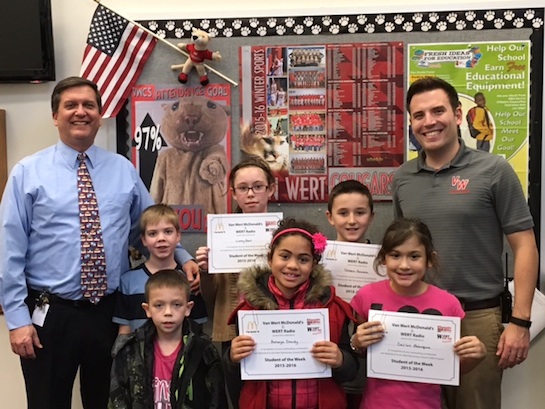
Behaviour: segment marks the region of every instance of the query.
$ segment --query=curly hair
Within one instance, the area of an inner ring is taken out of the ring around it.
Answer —
[[[268,258],[270,261],[275,250],[283,239],[289,236],[298,235],[308,240],[310,244],[314,260],[318,263],[321,259],[321,255],[316,250],[312,238],[313,235],[320,232],[317,226],[303,219],[286,218],[278,222],[278,227],[272,234],[273,239],[271,241],[269,248]],[[288,229],[299,229],[307,231],[308,235],[296,231],[283,233],[281,233]]]

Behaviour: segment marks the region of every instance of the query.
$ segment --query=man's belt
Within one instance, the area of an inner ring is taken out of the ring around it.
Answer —
[[[460,302],[464,311],[471,311],[499,307],[500,305],[500,297],[498,296],[496,297],[479,301],[464,301],[463,299],[459,299]]]
[[[95,305],[89,301],[85,299],[75,300],[70,300],[62,298],[54,294],[52,294],[46,291],[42,291],[31,289],[28,290],[29,297],[34,298],[40,304],[44,303],[55,304],[60,304],[78,308],[85,307],[90,307]]]

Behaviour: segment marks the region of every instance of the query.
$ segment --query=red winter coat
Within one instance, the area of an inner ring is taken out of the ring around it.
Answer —
[[[345,393],[340,383],[353,379],[357,372],[358,363],[356,358],[349,346],[348,325],[349,320],[354,321],[351,308],[348,303],[336,296],[334,287],[330,285],[332,276],[319,264],[314,267],[311,274],[308,287],[300,297],[299,302],[295,301],[295,308],[328,308],[329,314],[330,340],[338,344],[343,354],[343,363],[340,368],[332,370],[332,378],[326,378],[316,379],[318,395],[318,409],[335,409],[346,407],[346,398]],[[245,298],[232,313],[229,319],[229,323],[235,323],[238,310],[279,310],[278,295],[279,291],[272,292],[269,283],[271,272],[269,268],[254,267],[241,273],[238,284],[239,292]],[[241,381],[242,385],[240,390],[239,405],[240,409],[263,409],[267,407],[267,385],[269,381]],[[286,380],[281,383],[282,393],[296,397],[305,393],[301,388],[306,382]],[[232,364],[229,359],[229,350],[223,357],[231,373],[226,377],[237,376],[240,380],[240,365]],[[231,397],[236,399],[239,393],[236,387],[231,387],[237,382],[229,381]],[[282,305],[290,300],[281,300]]]

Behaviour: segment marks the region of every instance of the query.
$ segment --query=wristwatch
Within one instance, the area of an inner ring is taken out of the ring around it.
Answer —
[[[511,316],[509,322],[521,327],[529,329],[531,327],[532,321],[518,318]]]

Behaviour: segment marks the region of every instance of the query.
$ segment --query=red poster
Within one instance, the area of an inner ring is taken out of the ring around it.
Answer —
[[[267,161],[277,178],[278,190],[275,200],[279,202],[327,202],[329,189],[344,179],[357,179],[368,186],[376,200],[391,200],[391,179],[396,168],[404,162],[403,71],[403,44],[398,42],[293,46],[246,46],[240,48],[241,68],[241,157],[258,156]]]

